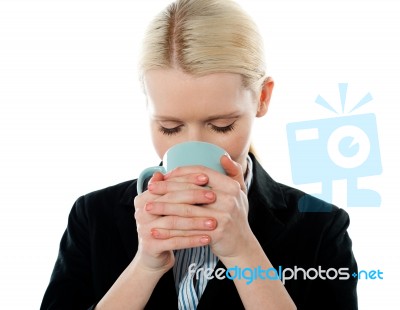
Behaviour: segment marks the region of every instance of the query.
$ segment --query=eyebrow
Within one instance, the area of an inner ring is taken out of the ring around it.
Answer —
[[[206,118],[205,121],[210,121],[220,119],[230,119],[239,117],[239,114],[241,114],[237,111],[232,112],[227,114],[217,114]],[[160,115],[154,115],[154,119],[156,119],[160,121],[174,121],[178,122],[181,121],[180,119],[175,117],[176,116]]]

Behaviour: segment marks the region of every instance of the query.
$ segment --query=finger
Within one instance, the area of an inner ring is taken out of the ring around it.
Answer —
[[[146,202],[151,201],[157,198],[158,196],[152,193],[149,193],[151,192],[147,190],[142,193],[137,195],[134,199],[134,205],[136,210],[145,206]],[[159,172],[155,172],[157,173],[154,173],[150,180],[149,179],[148,185],[153,183],[154,182],[158,182],[163,180],[164,179],[164,175]]]
[[[143,209],[145,208],[136,208],[134,214],[134,218],[136,222],[137,225],[141,225],[145,224],[150,223],[156,220],[161,216],[159,215],[150,214],[149,212],[148,212]]]
[[[164,178],[167,181],[171,181],[184,183],[188,183],[192,184],[201,185],[201,186],[207,184],[208,180],[209,180],[207,175],[203,173],[188,173],[188,174],[181,176],[165,175]]]
[[[134,199],[134,206],[136,210],[139,209],[143,209],[145,206],[149,201],[153,201],[160,197],[160,195],[158,195],[154,194],[147,190],[147,191],[135,196]]]
[[[167,229],[155,228],[151,230],[151,234],[154,239],[158,239],[162,240],[179,237],[185,237],[198,236],[199,234],[199,230],[173,230]]]
[[[162,181],[164,179],[164,175],[163,174],[159,172],[155,172],[152,177],[149,181],[148,184],[151,184],[158,181]]]
[[[222,155],[220,162],[225,171],[230,178],[238,182],[242,191],[247,192],[247,189],[245,185],[244,180],[243,173],[241,165],[237,163],[227,156],[225,154],[223,157]]]
[[[189,189],[185,190],[168,192],[162,196],[158,196],[154,201],[161,202],[173,203],[178,204],[190,204],[195,205],[208,204],[213,203],[216,199],[216,195],[213,191],[206,188],[201,188],[197,189]]]
[[[211,170],[211,169],[204,166],[198,165],[195,165],[191,166],[186,166],[178,167],[176,168],[164,175],[164,180],[169,180],[173,178],[183,177],[187,176],[191,174],[203,174],[207,176],[207,172]]]
[[[181,181],[183,182],[178,182],[174,181],[177,179],[173,179],[170,181],[160,181],[154,182],[148,185],[148,189],[152,194],[159,195],[163,195],[169,192],[178,191],[189,190],[200,189],[202,185],[197,185],[192,183]],[[204,181],[202,181],[201,184],[204,184]],[[183,180],[183,178],[180,179]]]
[[[152,229],[178,230],[188,230],[186,231],[192,230],[203,231],[207,230],[207,231],[215,229],[217,226],[217,221],[213,218],[198,218],[196,217],[188,218],[176,216],[165,216],[159,218],[151,223]]]
[[[182,204],[154,201],[146,204],[145,209],[148,213],[155,215],[161,215],[165,216],[172,215],[183,217],[212,217],[212,213],[216,211],[210,211],[209,209],[202,206],[189,204]]]
[[[159,251],[166,251],[183,249],[203,246],[211,243],[211,237],[207,235],[193,235],[195,236],[179,237],[175,237],[167,239],[157,240],[159,243],[158,245]]]

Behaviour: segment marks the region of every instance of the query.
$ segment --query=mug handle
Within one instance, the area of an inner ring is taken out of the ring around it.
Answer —
[[[164,174],[166,173],[165,168],[162,166],[154,166],[145,169],[141,172],[137,180],[137,193],[140,194],[143,192],[143,184],[146,179],[150,177],[156,172],[160,172]]]

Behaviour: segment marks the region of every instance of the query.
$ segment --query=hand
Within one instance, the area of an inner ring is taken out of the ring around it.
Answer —
[[[210,218],[215,219],[217,227],[207,233],[211,238],[211,247],[214,253],[222,260],[226,257],[233,257],[249,254],[248,250],[256,240],[249,226],[247,218],[248,210],[248,203],[242,170],[240,165],[224,155],[221,159],[221,164],[228,175],[223,175],[205,167],[195,166],[178,168],[167,174],[162,182],[154,182],[148,190],[155,195],[159,195],[151,205],[149,212],[153,215],[164,215],[177,217]],[[173,240],[177,237],[185,236],[190,237],[196,232],[190,231],[184,231],[167,227],[154,226],[153,229],[157,231],[157,235],[153,235],[153,238],[165,240]],[[207,188],[194,188],[189,184],[175,182],[197,174],[203,174],[208,177]],[[195,206],[195,197],[206,195],[210,196],[210,201],[204,202],[202,206]],[[180,241],[184,242],[184,237]]]
[[[208,178],[203,174],[190,174],[173,178],[169,181],[164,181],[164,176],[160,173],[155,173],[148,185],[148,190],[135,197],[135,216],[137,227],[139,243],[139,247],[135,259],[140,263],[143,268],[164,273],[174,265],[174,259],[173,250],[206,245],[210,242],[210,237],[204,233],[215,228],[216,224],[215,220],[211,218],[199,217],[192,217],[190,213],[185,216],[163,214],[163,212],[155,213],[152,212],[153,207],[158,199],[166,199],[174,194],[167,195],[154,193],[151,189],[161,183],[167,183],[171,186],[186,190],[186,195],[185,200],[189,201],[194,204],[201,204],[213,202],[215,198],[213,194],[210,200],[205,193],[210,192],[201,186],[208,182]],[[171,232],[171,235],[165,236],[166,232]]]

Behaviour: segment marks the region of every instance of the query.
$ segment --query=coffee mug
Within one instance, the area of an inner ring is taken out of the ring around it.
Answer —
[[[162,166],[156,166],[147,168],[140,173],[137,182],[137,191],[139,194],[143,192],[143,183],[156,172],[167,173],[178,167],[199,165],[207,167],[223,174],[227,174],[220,163],[221,156],[228,154],[225,150],[216,145],[210,143],[197,141],[190,141],[177,144],[168,149],[162,159]]]

